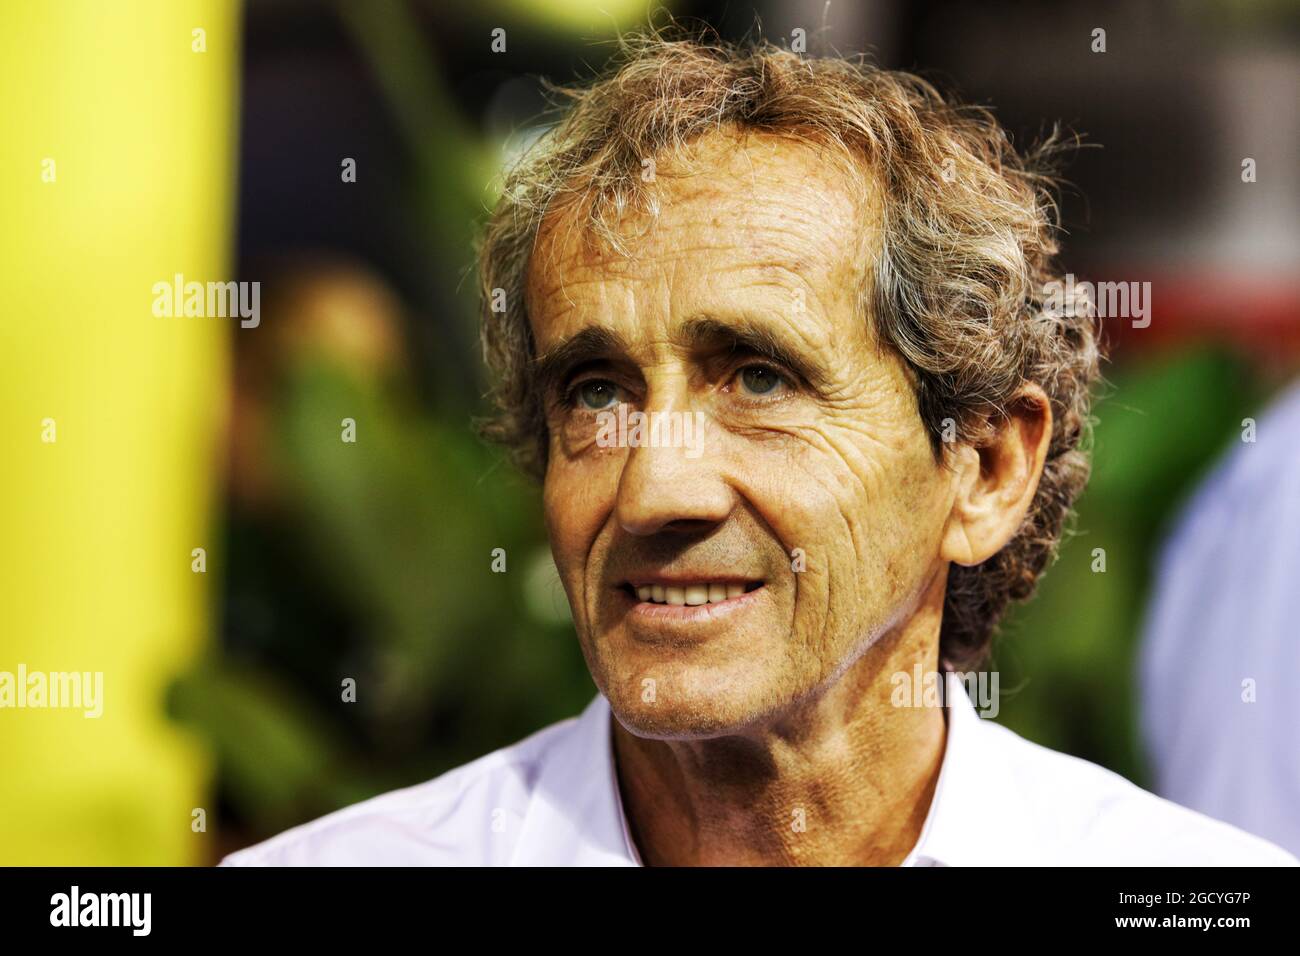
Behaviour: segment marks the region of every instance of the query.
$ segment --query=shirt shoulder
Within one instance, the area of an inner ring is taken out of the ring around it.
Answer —
[[[1045,863],[1056,865],[1243,866],[1295,866],[1300,864],[1293,855],[1261,838],[1150,793],[1120,775],[1091,762],[1038,745],[991,721],[985,721],[990,742],[997,747],[1035,825]]]
[[[220,866],[488,866],[509,864],[522,819],[532,799],[538,777],[549,758],[573,736],[579,718],[575,717],[555,723],[512,745],[497,750],[421,784],[385,793],[293,828],[263,842],[228,855]]]

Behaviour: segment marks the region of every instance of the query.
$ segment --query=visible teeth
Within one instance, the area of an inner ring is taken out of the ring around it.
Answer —
[[[702,583],[680,586],[644,585],[635,587],[636,595],[640,601],[678,606],[699,606],[712,603],[719,603],[746,594],[746,585],[737,583]]]

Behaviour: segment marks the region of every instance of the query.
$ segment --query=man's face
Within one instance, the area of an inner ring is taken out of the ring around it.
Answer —
[[[700,738],[758,727],[826,688],[872,644],[908,618],[943,565],[937,554],[954,493],[949,472],[937,465],[901,360],[878,344],[855,296],[873,254],[877,200],[856,198],[850,175],[809,148],[772,137],[714,134],[696,144],[699,175],[656,178],[662,210],[651,232],[631,241],[633,260],[582,246],[577,222],[558,211],[546,223],[531,263],[526,299],[543,378],[550,435],[543,499],[552,547],[592,676],[624,726],[643,737]],[[703,423],[704,431],[673,447],[651,447],[648,427],[638,447],[610,445],[618,431],[599,415],[622,404],[674,425]]]

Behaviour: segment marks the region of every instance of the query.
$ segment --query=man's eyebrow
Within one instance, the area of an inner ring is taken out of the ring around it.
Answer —
[[[617,333],[599,326],[592,326],[583,329],[553,346],[532,361],[533,380],[539,392],[544,395],[554,395],[570,371],[585,363],[608,358],[617,354],[627,354],[626,341]]]
[[[710,315],[691,319],[684,323],[679,333],[684,344],[693,349],[713,349],[754,354],[768,359],[785,367],[801,377],[813,388],[820,388],[829,382],[832,376],[828,367],[820,357],[807,353],[800,345],[767,324],[750,318],[724,320]]]

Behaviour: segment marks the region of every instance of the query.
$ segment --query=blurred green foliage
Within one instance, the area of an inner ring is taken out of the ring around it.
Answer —
[[[435,775],[580,710],[595,692],[568,623],[551,610],[565,601],[546,548],[537,491],[501,464],[464,423],[445,423],[383,385],[363,383],[313,358],[287,376],[276,412],[275,471],[292,479],[282,515],[231,513],[224,648],[173,689],[172,712],[201,728],[217,750],[225,795],[243,821],[265,834],[369,795]],[[357,442],[342,442],[340,422],[347,417],[357,421]],[[503,548],[506,573],[493,572],[493,551]],[[343,681],[356,681],[356,703],[344,701]]]

